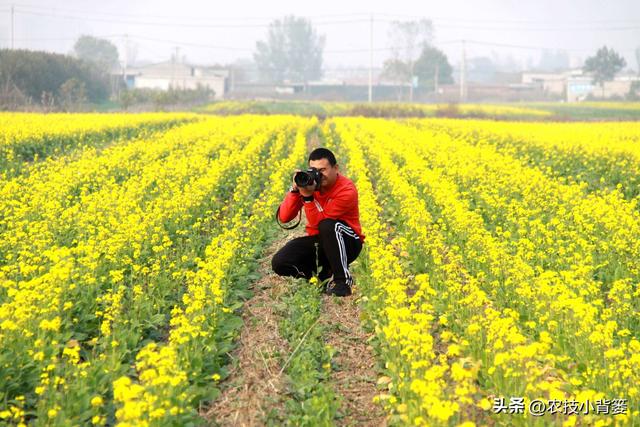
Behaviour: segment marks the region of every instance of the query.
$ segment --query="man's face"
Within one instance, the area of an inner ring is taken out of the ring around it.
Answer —
[[[309,167],[315,167],[322,174],[321,189],[325,189],[329,188],[336,182],[338,175],[339,169],[338,164],[332,167],[328,159],[322,158],[323,159],[309,161]]]

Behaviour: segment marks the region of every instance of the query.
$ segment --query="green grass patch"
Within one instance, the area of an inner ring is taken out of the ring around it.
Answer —
[[[289,343],[292,353],[283,357],[283,369],[289,380],[289,398],[286,403],[286,415],[279,419],[271,418],[268,424],[279,425],[314,426],[325,426],[334,425],[340,403],[330,384],[332,349],[324,343],[325,328],[320,323],[321,300],[318,287],[303,280],[292,280],[293,291],[285,297],[283,302],[285,306],[281,328],[281,334]]]

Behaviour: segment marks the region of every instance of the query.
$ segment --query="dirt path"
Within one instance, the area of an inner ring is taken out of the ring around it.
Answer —
[[[243,324],[238,345],[231,355],[232,365],[229,377],[221,384],[222,394],[202,415],[213,425],[230,426],[264,426],[267,419],[277,419],[284,414],[283,405],[287,398],[286,374],[280,374],[283,362],[291,352],[289,345],[279,332],[282,309],[278,308],[281,298],[287,291],[287,281],[271,272],[270,262],[272,255],[288,240],[303,234],[302,230],[275,242],[266,250],[258,268],[262,278],[253,285],[254,296],[243,305]],[[322,295],[323,304],[320,322],[327,327],[326,342],[335,350],[331,379],[335,392],[342,398],[342,405],[339,412],[344,416],[335,421],[337,425],[352,426],[385,426],[385,414],[380,407],[372,403],[373,397],[377,394],[376,385],[377,376],[373,351],[367,342],[369,335],[362,329],[356,294],[347,298],[339,298]]]
[[[381,407],[372,402],[373,397],[379,393],[376,388],[377,377],[376,364],[373,349],[366,341],[371,336],[363,330],[360,320],[360,310],[356,299],[358,295],[357,291],[353,296],[346,298],[337,298],[323,295],[323,307],[320,321],[327,327],[327,344],[331,345],[336,351],[333,361],[332,380],[336,394],[342,397],[342,405],[339,412],[344,416],[337,421],[337,425],[352,426],[386,426],[386,415]]]
[[[286,383],[284,375],[279,373],[283,359],[290,351],[288,343],[279,334],[280,317],[276,305],[286,291],[287,282],[271,271],[271,258],[277,249],[287,240],[296,236],[290,235],[287,239],[277,241],[269,247],[260,263],[259,272],[262,278],[253,284],[254,296],[243,305],[243,325],[238,345],[231,355],[233,361],[230,375],[221,385],[223,391],[220,397],[202,415],[214,425],[233,426],[249,426],[264,425],[264,420],[272,413],[280,413],[285,399]]]
[[[243,305],[243,326],[237,348],[232,353],[232,367],[229,377],[221,384],[222,394],[203,415],[212,425],[235,426],[250,426],[265,425],[267,419],[279,419],[284,413],[283,405],[287,398],[287,386],[285,374],[279,374],[283,364],[292,349],[279,332],[282,309],[277,308],[287,290],[287,280],[272,273],[270,261],[273,254],[289,240],[304,234],[305,219],[294,232],[275,242],[266,250],[259,267],[261,279],[253,285],[254,296]],[[341,418],[335,421],[337,425],[354,426],[384,426],[386,413],[371,401],[377,393],[376,386],[377,374],[373,350],[367,343],[369,336],[362,328],[356,290],[354,296],[343,298],[323,296],[323,305],[320,320],[327,328],[326,341],[335,351],[331,381],[337,395],[342,397]],[[309,151],[321,145],[321,139],[316,131],[309,136],[308,145]]]

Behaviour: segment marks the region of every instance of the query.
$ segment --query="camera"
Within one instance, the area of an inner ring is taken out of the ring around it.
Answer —
[[[294,179],[295,182],[298,187],[304,187],[316,184],[315,185],[316,190],[319,189],[322,176],[318,169],[312,167],[304,171],[300,171],[295,174]]]

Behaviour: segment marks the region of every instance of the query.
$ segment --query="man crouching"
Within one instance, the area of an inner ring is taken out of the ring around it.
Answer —
[[[272,267],[274,272],[281,276],[303,277],[309,280],[316,274],[321,282],[333,277],[324,289],[327,294],[339,296],[349,296],[352,292],[353,279],[348,267],[360,254],[364,238],[359,220],[358,195],[356,188],[352,181],[339,173],[339,167],[333,153],[325,148],[319,148],[312,151],[308,159],[309,171],[295,171],[293,184],[279,208],[278,220],[285,223],[293,220],[303,207],[307,220],[306,230],[307,235],[290,240],[272,257]]]

